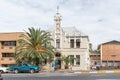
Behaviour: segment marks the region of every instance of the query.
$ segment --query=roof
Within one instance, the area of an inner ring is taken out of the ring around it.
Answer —
[[[0,34],[20,34],[25,32],[0,32]]]
[[[98,46],[97,50],[98,48],[99,50],[101,45],[112,44],[120,44],[120,41],[115,40],[111,40],[113,41],[106,42],[99,45]]]
[[[103,45],[106,44],[120,44],[120,41],[114,40],[104,43],[102,43]]]
[[[62,29],[65,34],[65,36],[88,36],[82,33],[82,32],[77,29],[75,28],[77,27],[62,27]],[[50,28],[46,31],[51,32],[53,29],[54,31],[54,28]]]
[[[77,29],[75,28],[77,27],[64,27],[62,28],[65,33],[66,36],[87,36],[85,35]]]
[[[120,41],[115,40],[111,40],[113,41],[106,42],[99,45],[98,46],[97,50],[98,48],[99,50],[101,45],[112,44],[120,44]]]
[[[100,55],[100,53],[90,53],[90,55]]]

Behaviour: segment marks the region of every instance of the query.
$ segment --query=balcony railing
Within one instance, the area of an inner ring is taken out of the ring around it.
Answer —
[[[2,56],[1,61],[7,60],[11,61],[15,59],[12,57],[3,57]]]
[[[3,45],[1,48],[2,49],[4,49]]]

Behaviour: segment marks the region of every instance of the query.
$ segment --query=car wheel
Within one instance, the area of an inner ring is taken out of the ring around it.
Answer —
[[[18,73],[18,69],[16,69],[15,68],[14,73]]]
[[[35,71],[36,70],[32,69],[31,68],[30,73],[34,73]]]

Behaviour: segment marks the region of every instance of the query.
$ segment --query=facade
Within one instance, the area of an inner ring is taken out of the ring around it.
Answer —
[[[15,64],[14,56],[15,50],[16,45],[17,45],[16,41],[19,39],[19,35],[23,34],[20,32],[15,32],[13,33],[0,33],[0,66],[8,66],[14,64]]]
[[[57,9],[57,12],[55,16],[54,15],[55,27],[51,30],[49,30],[52,36],[51,37],[55,40],[52,43],[52,44],[56,49],[56,57],[58,58],[58,62],[60,66],[60,68],[64,68],[64,64],[60,59],[59,61],[59,57],[64,56],[62,55],[67,56],[69,56],[74,58],[76,59],[72,61],[72,69],[75,70],[89,70],[90,66],[89,49],[89,40],[88,36],[83,34],[74,27],[61,27],[61,23],[62,19],[61,15],[58,11]]]
[[[100,53],[95,52],[91,52],[93,53],[90,53],[90,63],[91,67],[94,66],[101,65],[100,56],[101,56]]]
[[[101,55],[101,65],[104,66],[109,66],[120,67],[120,41],[116,41],[115,40],[108,42],[104,43],[99,46]]]

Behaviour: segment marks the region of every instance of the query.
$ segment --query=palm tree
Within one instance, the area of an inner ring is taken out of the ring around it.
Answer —
[[[92,52],[93,51],[92,47],[92,43],[89,43],[89,52]]]
[[[62,55],[61,60],[65,62],[65,69],[68,69],[69,68],[69,64],[71,64],[73,62],[71,61],[75,59],[69,56],[63,56]]]
[[[51,45],[51,41],[54,40],[49,36],[51,36],[50,33],[40,29],[28,28],[28,32],[25,31],[25,32],[26,33],[21,35],[19,40],[18,41],[18,47],[17,45],[15,52],[16,50],[15,57],[16,61],[19,62],[20,62],[27,59],[29,61],[32,63],[39,65],[37,64],[42,63],[42,61],[46,58],[55,56],[54,55],[54,50],[53,52],[54,47]]]

